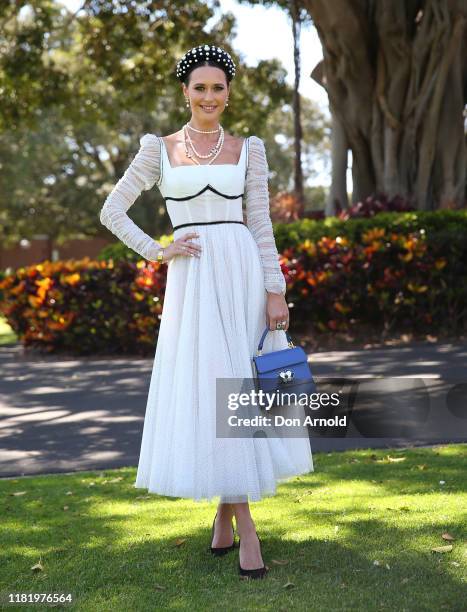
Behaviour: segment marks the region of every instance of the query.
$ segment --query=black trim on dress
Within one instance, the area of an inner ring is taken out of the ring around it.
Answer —
[[[164,201],[170,200],[179,201],[183,201],[192,199],[200,195],[206,191],[206,190],[210,190],[218,195],[223,197],[227,199],[231,199],[233,200],[238,198],[243,197],[243,193],[239,195],[230,195],[224,194],[220,192],[210,185],[208,184],[202,189],[197,193],[193,195],[182,197],[164,197]]]
[[[246,226],[246,225],[243,221],[231,220],[218,220],[220,221],[200,222],[193,222],[181,224],[174,227],[173,226],[173,231],[182,227],[188,226],[199,225],[207,225],[225,223],[238,223]]]

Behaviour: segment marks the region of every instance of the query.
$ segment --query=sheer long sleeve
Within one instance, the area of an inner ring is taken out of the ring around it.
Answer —
[[[263,141],[258,136],[250,136],[249,141],[248,166],[245,184],[246,208],[246,222],[258,246],[263,269],[265,289],[269,292],[286,295],[286,282],[281,269],[270,216],[268,178],[268,165]]]
[[[101,223],[105,226],[126,245],[147,260],[155,260],[161,245],[147,234],[131,220],[127,213],[128,209],[132,206],[142,191],[150,189],[160,178],[160,149],[161,145],[158,136],[151,134],[146,134],[140,138],[140,148],[122,177],[116,184],[104,202],[99,217]]]

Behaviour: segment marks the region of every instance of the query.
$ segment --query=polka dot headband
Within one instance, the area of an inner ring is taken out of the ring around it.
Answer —
[[[176,75],[179,80],[183,82],[187,74],[193,69],[207,60],[210,60],[218,64],[219,68],[223,69],[226,74],[229,81],[235,76],[235,65],[229,53],[217,46],[205,44],[195,47],[189,50],[179,61],[176,68]]]

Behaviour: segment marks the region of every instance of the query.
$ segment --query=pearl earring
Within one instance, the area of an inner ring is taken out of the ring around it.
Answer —
[[[228,97],[226,100],[225,106],[227,107],[229,105],[228,101]]]
[[[186,107],[189,108],[190,106],[189,99],[187,98],[185,98],[186,102]]]

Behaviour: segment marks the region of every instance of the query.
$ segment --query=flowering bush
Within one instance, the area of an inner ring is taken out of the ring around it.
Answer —
[[[358,217],[371,217],[382,212],[406,212],[415,210],[413,203],[399,195],[389,198],[383,194],[377,194],[367,197],[364,201],[357,202],[345,210],[341,209],[340,204],[337,202],[337,214],[338,218],[346,220],[346,219]]]
[[[382,333],[395,330],[422,333],[435,333],[441,331],[456,333],[466,330],[467,320],[467,236],[465,231],[429,234],[422,228],[408,233],[389,231],[385,228],[374,227],[362,233],[358,242],[343,236],[332,238],[324,236],[315,241],[308,239],[284,251],[282,255],[282,268],[287,280],[287,298],[293,305],[295,322],[305,322],[320,331],[332,331],[349,332],[362,324]]]
[[[58,350],[75,354],[124,353],[134,353],[145,354],[154,348],[162,307],[166,278],[165,266],[140,260],[136,263],[125,261],[95,261],[85,258],[81,260],[72,260],[55,262],[45,261],[37,265],[18,269],[14,274],[6,276],[0,282],[0,309],[23,344],[47,352]]]
[[[365,325],[384,335],[387,331],[427,333],[461,333],[465,331],[467,320],[467,211],[444,210],[436,212],[382,213],[372,218],[309,220],[275,226],[275,233],[282,267],[287,283],[287,298],[294,330],[302,324],[312,331],[331,332],[349,332]],[[17,270],[11,275],[0,274],[0,310],[25,346],[48,351],[63,351],[75,354],[130,353],[148,355],[154,352],[166,285],[166,266],[144,260],[130,261],[118,244],[115,248],[124,258],[97,261],[86,258],[77,261],[45,262]]]

